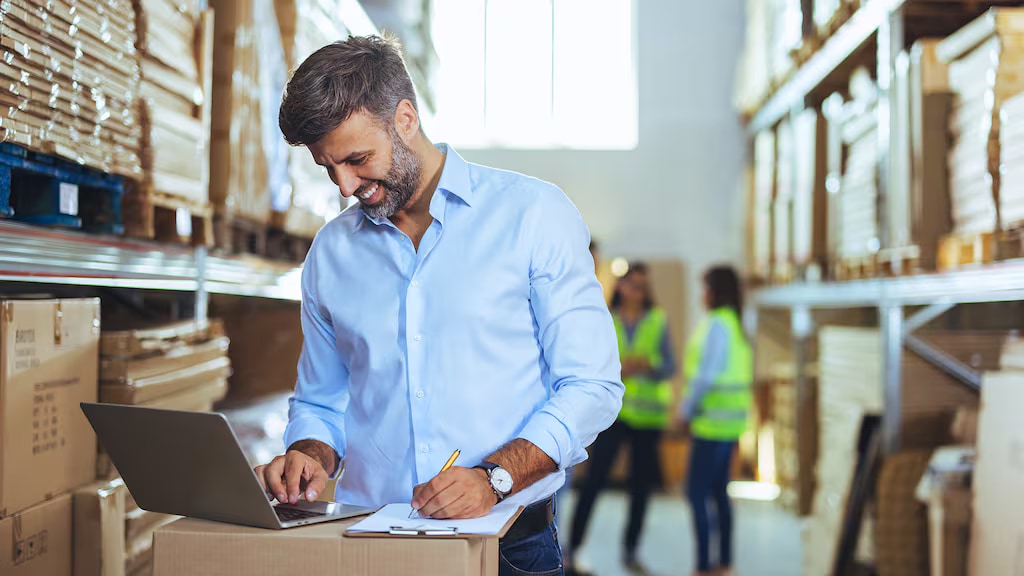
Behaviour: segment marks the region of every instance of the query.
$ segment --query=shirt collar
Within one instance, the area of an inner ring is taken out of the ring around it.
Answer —
[[[445,153],[445,160],[434,196],[431,201],[431,213],[439,220],[443,218],[443,212],[440,208],[444,199],[449,193],[462,200],[467,206],[472,206],[473,192],[469,171],[469,165],[450,145],[443,143],[437,143],[436,148]],[[379,220],[371,217],[361,210],[361,208],[354,207],[360,211],[361,216],[356,224],[355,230],[361,229],[367,220],[377,225],[384,225],[388,223],[387,219]],[[439,196],[436,192],[444,193]]]

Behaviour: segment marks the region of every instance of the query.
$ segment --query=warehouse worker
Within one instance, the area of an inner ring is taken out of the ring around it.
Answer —
[[[285,435],[286,453],[256,470],[269,493],[282,502],[317,499],[329,478],[345,467],[334,496],[337,501],[369,506],[408,502],[423,516],[448,519],[484,516],[497,504],[526,507],[501,543],[501,574],[523,571],[561,574],[561,555],[553,522],[553,495],[563,483],[564,469],[586,459],[585,449],[619,412],[623,390],[613,325],[587,248],[590,235],[578,211],[559,188],[536,179],[465,162],[451,146],[432,144],[422,130],[414,90],[396,43],[372,35],[326,45],[304,61],[289,80],[279,114],[279,125],[288,143],[305,146],[346,198],[357,197],[358,207],[347,210],[319,231],[306,258],[302,278],[302,321],[304,342]],[[455,449],[462,450],[455,466],[438,473]]]
[[[687,345],[684,370],[687,381],[687,393],[679,412],[677,426],[693,437],[687,492],[692,507],[697,543],[697,576],[726,576],[731,574],[732,554],[732,509],[727,491],[732,459],[739,438],[746,430],[752,400],[751,387],[753,373],[751,349],[744,335],[740,318],[742,303],[740,282],[734,269],[730,267],[713,267],[704,274],[704,300],[708,313],[696,328]],[[717,562],[712,563],[710,555],[711,533],[717,530],[719,549]],[[715,508],[714,522],[709,512],[709,505],[713,501]]]
[[[624,560],[628,569],[639,573],[645,571],[636,554],[650,494],[657,484],[659,472],[658,446],[662,432],[668,425],[672,398],[671,379],[676,369],[665,311],[656,306],[650,284],[648,268],[644,262],[635,262],[617,283],[611,300],[611,310],[616,329],[625,391],[622,408],[615,423],[598,437],[591,451],[591,460],[573,517],[569,551],[576,552],[583,540],[594,504],[600,491],[606,486],[609,474],[622,442],[629,442],[631,451],[628,484],[630,495],[630,512],[624,539]],[[571,558],[567,565],[578,574],[585,574],[584,570]]]

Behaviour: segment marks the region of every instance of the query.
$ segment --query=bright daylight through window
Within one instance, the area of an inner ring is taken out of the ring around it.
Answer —
[[[637,91],[633,8],[631,0],[435,0],[433,11],[433,39],[441,63],[436,83],[438,108],[432,127],[436,137],[461,148],[518,148],[631,149],[637,145]]]

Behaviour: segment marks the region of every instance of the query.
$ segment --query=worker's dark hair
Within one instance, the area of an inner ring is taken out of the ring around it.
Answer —
[[[414,88],[404,63],[399,45],[395,40],[374,35],[363,37],[351,36],[347,40],[335,42],[321,48],[308,57],[293,74],[285,89],[279,113],[279,126],[287,142],[292,145],[309,145],[317,142],[357,111],[367,111],[381,126],[391,127],[395,112],[401,100],[408,100],[418,110]]]
[[[743,306],[742,290],[738,274],[732,266],[725,265],[710,268],[704,275],[704,283],[710,295],[710,309],[726,307],[732,308],[737,314],[741,314]]]
[[[622,283],[634,275],[638,274],[649,275],[649,266],[644,261],[635,261],[629,263],[627,271],[617,282],[611,299],[610,306],[610,310],[617,310],[621,305],[621,296],[620,291]],[[647,282],[643,304],[644,311],[647,311],[654,307],[655,303],[651,286],[649,281]]]

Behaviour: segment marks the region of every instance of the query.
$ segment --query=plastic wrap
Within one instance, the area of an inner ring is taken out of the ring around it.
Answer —
[[[8,0],[0,4],[0,74],[5,90],[0,91],[0,104],[4,107],[0,140],[14,142],[36,151],[58,155],[92,168],[137,178],[141,172],[139,152],[141,130],[137,121],[136,103],[139,81],[139,69],[135,47],[135,31],[129,0],[32,3],[22,0]]]
[[[201,12],[194,3],[180,3],[169,0],[134,0],[141,76],[139,113],[142,129],[141,158],[147,192],[155,192],[202,207],[208,203],[209,153],[209,122],[204,117],[208,103],[202,71],[210,68],[202,38]]]

